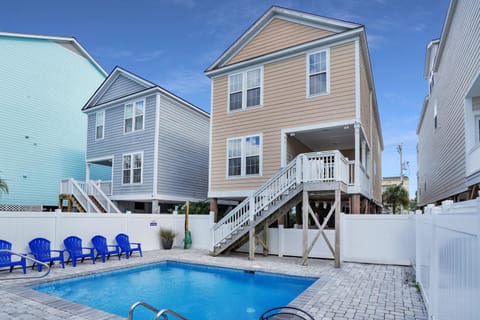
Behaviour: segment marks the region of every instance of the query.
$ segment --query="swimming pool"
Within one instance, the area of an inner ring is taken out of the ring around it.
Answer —
[[[258,319],[262,312],[273,307],[286,305],[318,279],[312,278],[287,276],[269,273],[245,271],[241,270],[166,261],[160,263],[67,280],[57,281],[31,287],[36,290],[121,316],[126,317],[130,306],[137,301],[143,301],[159,309],[166,308],[171,309],[192,320],[223,319]],[[135,314],[136,319],[148,319],[153,318],[153,314],[139,309]]]

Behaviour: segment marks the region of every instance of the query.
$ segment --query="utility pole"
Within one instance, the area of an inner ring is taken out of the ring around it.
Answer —
[[[402,143],[397,146],[397,152],[399,152],[400,156],[400,185],[403,186],[404,179],[403,176],[403,167],[404,169],[403,160],[403,143]]]

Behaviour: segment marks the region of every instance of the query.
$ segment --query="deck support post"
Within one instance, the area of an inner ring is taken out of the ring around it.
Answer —
[[[213,212],[214,214],[214,222],[218,222],[218,205],[217,198],[211,198],[210,201],[210,212]]]
[[[307,265],[308,263],[308,218],[309,198],[308,191],[303,190],[302,207],[302,219],[303,239],[302,250],[303,254],[302,255],[303,265]]]
[[[252,227],[249,231],[249,260],[254,260],[255,258],[255,251],[256,247],[255,238],[255,227]]]
[[[263,254],[265,257],[268,256],[269,252],[268,242],[269,234],[269,227],[268,223],[266,223],[264,224],[263,241]]]
[[[335,189],[335,205],[336,203],[335,210],[335,268],[340,268],[340,250],[341,246],[340,244],[341,222],[341,217],[340,213],[341,209],[341,190],[337,189],[336,191]]]

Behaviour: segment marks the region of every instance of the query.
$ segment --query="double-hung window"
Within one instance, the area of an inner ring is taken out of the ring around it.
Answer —
[[[140,151],[137,153],[127,154],[123,155],[123,173],[122,184],[141,184],[142,182],[143,155]]]
[[[135,131],[143,130],[144,126],[145,102],[143,99],[138,101],[132,102],[125,104],[124,117],[124,133],[127,133]]]
[[[103,139],[104,137],[104,131],[105,115],[105,111],[100,111],[96,113],[96,121],[95,138],[96,140]]]
[[[308,55],[308,70],[307,84],[308,96],[316,96],[321,95],[328,94],[329,90],[329,50],[323,50],[318,52],[312,53]]]
[[[260,175],[261,169],[261,139],[260,135],[253,135],[244,137],[234,138],[227,140],[227,147],[228,151],[227,160],[227,177],[243,176]]]
[[[247,108],[261,106],[262,102],[262,94],[263,72],[261,67],[259,67],[230,75],[228,79],[229,83],[229,111],[233,111],[245,109]]]

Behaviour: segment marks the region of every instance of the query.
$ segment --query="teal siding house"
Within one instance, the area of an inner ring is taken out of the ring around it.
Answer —
[[[28,210],[30,206],[46,209],[52,209],[58,204],[59,184],[63,178],[83,179],[86,173],[85,159],[87,119],[80,109],[108,75],[101,67],[74,38],[7,33],[0,33],[0,177],[8,182],[9,194],[0,194],[0,210]]]

